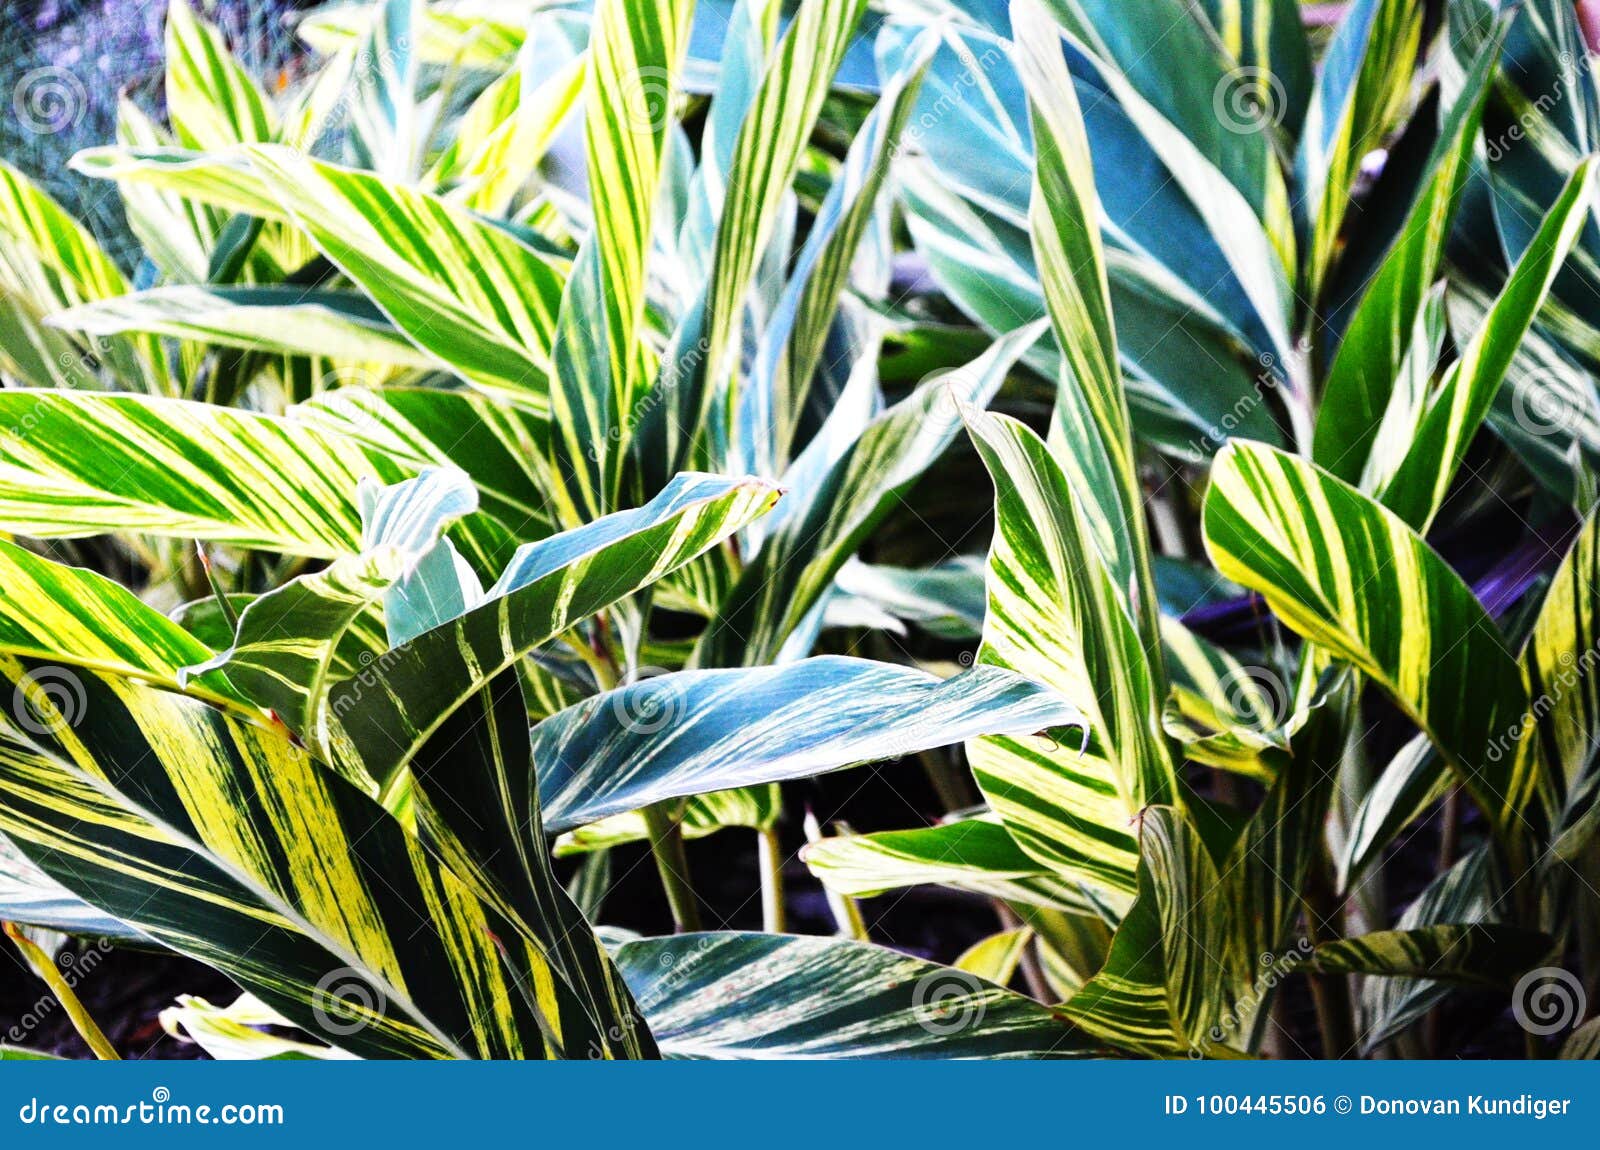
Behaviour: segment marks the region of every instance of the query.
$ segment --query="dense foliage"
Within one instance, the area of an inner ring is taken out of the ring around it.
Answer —
[[[597,0],[591,4],[386,0],[315,10],[296,26],[317,67],[266,87],[190,0],[171,0],[161,101],[122,99],[114,143],[77,152],[73,169],[115,187],[140,254],[120,262],[16,163],[0,171],[0,767],[0,920],[100,1054],[115,1055],[50,956],[66,935],[176,952],[220,970],[244,992],[232,1005],[183,997],[162,1020],[218,1057],[1011,1057],[1440,1054],[1440,1012],[1467,1001],[1468,1035],[1510,1012],[1533,1054],[1600,1050],[1598,999],[1600,496],[1600,240],[1592,173],[1600,100],[1576,16],[1567,0],[1352,0],[1314,31],[1294,0],[800,0]],[[939,822],[865,833],[808,822],[803,866],[829,890],[837,937],[784,934],[786,785],[845,767],[919,761],[948,806]],[[989,899],[1002,929],[944,965],[869,942],[855,900],[925,884]],[[764,931],[706,930],[685,842],[726,830],[758,839]],[[678,933],[647,938],[604,923],[612,851],[648,843]],[[1309,991],[1316,1035],[1285,1004]]]

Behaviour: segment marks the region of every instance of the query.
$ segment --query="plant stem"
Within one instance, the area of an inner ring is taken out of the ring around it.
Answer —
[[[120,1060],[120,1056],[95,1022],[48,954],[14,924],[7,922],[2,925],[6,936],[10,938],[34,968],[63,1007],[77,1032],[97,1058],[103,1060]]]
[[[689,872],[681,826],[672,812],[662,804],[655,804],[643,810],[652,852],[673,917],[677,934],[702,930],[699,907],[688,876]]]
[[[1308,973],[1308,977],[1318,1020],[1324,1059],[1335,1060],[1344,1058],[1356,1045],[1347,976],[1336,974]],[[1313,946],[1327,940],[1326,924],[1336,924],[1332,937],[1337,937],[1338,908],[1332,905],[1332,887],[1328,880],[1328,861],[1325,852],[1319,852],[1320,857],[1313,863],[1307,885],[1304,906],[1308,937]]]
[[[783,933],[786,929],[786,915],[782,869],[782,852],[776,831],[771,828],[764,828],[757,831],[758,857],[762,903],[763,931],[770,933]]]

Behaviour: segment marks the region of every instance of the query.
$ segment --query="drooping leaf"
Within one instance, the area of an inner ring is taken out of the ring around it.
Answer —
[[[547,826],[560,831],[672,798],[803,777],[862,762],[895,758],[960,741],[977,733],[1028,733],[1078,722],[1078,711],[1061,699],[1010,673],[983,667],[942,681],[923,672],[868,660],[825,656],[772,667],[686,671],[651,678],[590,699],[537,725],[534,745]]]
[[[969,974],[874,946],[845,940],[728,932],[641,939],[622,944],[616,959],[667,1057],[709,1059],[801,1058],[870,1058],[1071,1057],[1084,1055],[1091,1048],[1048,1008]],[[745,992],[731,1002],[726,992],[729,985],[743,986]]]

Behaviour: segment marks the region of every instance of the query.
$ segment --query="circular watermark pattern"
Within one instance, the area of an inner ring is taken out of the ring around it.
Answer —
[[[66,667],[48,666],[27,672],[17,680],[13,693],[12,713],[19,726],[33,735],[53,736],[75,726],[84,714],[87,702],[85,688],[77,675]]]
[[[327,973],[316,983],[312,1003],[313,1014],[320,1028],[328,1034],[343,1036],[354,1034],[366,1028],[374,1018],[385,1016],[387,1004],[385,995],[360,972],[351,967],[341,967]]]
[[[946,1037],[980,1025],[986,1009],[985,986],[976,976],[956,968],[940,968],[919,978],[912,991],[913,1012],[919,1027],[933,1035]]]
[[[1220,677],[1218,687],[1229,710],[1244,720],[1251,729],[1263,733],[1276,730],[1287,720],[1292,700],[1292,692],[1282,676],[1272,669],[1256,666],[1239,666]]]
[[[1549,1036],[1571,1028],[1583,1017],[1586,1009],[1586,997],[1581,981],[1567,970],[1559,967],[1541,967],[1524,974],[1512,991],[1512,1010],[1514,1018],[1524,1030],[1537,1036]]]
[[[1281,81],[1268,70],[1255,66],[1241,66],[1226,73],[1218,82],[1213,91],[1213,112],[1220,124],[1229,132],[1243,134],[1258,132],[1269,125],[1280,123],[1287,109],[1287,97]]]
[[[33,69],[22,75],[13,90],[12,105],[16,119],[23,128],[35,134],[54,134],[74,127],[83,119],[88,107],[87,91],[82,81],[68,69],[53,65]]]
[[[672,118],[672,85],[671,74],[668,70],[656,67],[638,68],[626,78],[622,91],[623,109],[628,126],[637,133],[653,133],[665,127]]]
[[[684,708],[683,692],[677,680],[670,678],[664,668],[644,667],[632,674],[624,688],[611,692],[610,705],[617,722],[628,732],[638,735],[651,735],[670,727],[680,718]]]
[[[1511,403],[1513,419],[1520,429],[1536,438],[1573,436],[1583,420],[1583,410],[1565,395],[1555,381],[1536,378],[1521,381],[1511,389]]]

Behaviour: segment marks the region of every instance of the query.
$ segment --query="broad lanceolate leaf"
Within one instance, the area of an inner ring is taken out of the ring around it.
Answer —
[[[959,430],[959,405],[986,406],[1017,359],[1037,340],[1043,326],[1037,322],[1003,336],[971,364],[928,380],[909,396],[871,422],[856,440],[841,448],[821,433],[785,476],[784,484],[795,503],[779,509],[780,522],[742,573],[698,643],[695,659],[700,666],[756,665],[771,660],[812,609],[854,551],[893,508],[903,492],[945,452]]]
[[[70,935],[96,937],[103,939],[138,939],[139,935],[125,924],[79,898],[31,862],[0,834],[0,921],[38,929],[57,931]]]
[[[1387,930],[1321,944],[1314,950],[1313,961],[1318,969],[1329,972],[1411,977],[1490,986],[1505,985],[1539,962],[1550,951],[1553,940],[1543,932],[1496,924],[1470,923],[1433,925],[1407,930]]]
[[[170,0],[166,30],[165,53],[167,65],[164,90],[169,119],[180,143],[186,148],[221,150],[237,144],[268,142],[275,133],[275,117],[266,96],[227,47],[218,28],[196,15],[188,0]]]
[[[1351,319],[1325,382],[1314,439],[1314,459],[1339,478],[1358,483],[1411,346],[1415,322],[1439,273],[1447,237],[1468,177],[1484,103],[1506,29],[1505,23],[1480,53],[1445,121],[1428,161],[1425,178],[1398,237]]]
[[[147,333],[224,346],[292,355],[318,355],[382,365],[433,369],[437,361],[408,341],[365,297],[350,293],[277,286],[230,288],[226,287],[172,286],[124,295],[58,312],[48,318],[49,327],[99,336]]]
[[[8,542],[0,541],[0,652],[63,664],[38,673],[43,687],[55,681],[69,689],[72,673],[65,667],[78,667],[124,675],[172,690],[178,689],[185,665],[212,657],[211,649],[177,624],[113,581],[93,571],[52,563]],[[239,698],[224,682],[215,691],[198,693],[225,706]]]
[[[448,392],[423,388],[365,388],[346,385],[288,410],[288,418],[362,445],[409,468],[454,467],[469,473],[479,493],[481,509],[505,526],[515,541],[531,541],[547,537],[556,529],[546,493],[547,476],[542,466],[549,425],[541,418],[468,391]]]
[[[1591,516],[1553,580],[1521,659],[1533,702],[1524,754],[1539,773],[1549,810],[1550,840],[1557,857],[1578,860],[1600,826],[1600,675],[1595,674],[1600,644],[1600,516]]]
[[[120,270],[83,226],[27,176],[0,159],[0,368],[23,384],[40,387],[95,388],[99,385],[89,354],[104,363],[127,390],[159,393],[167,389],[165,358],[158,344],[149,338],[116,337],[94,347],[41,326],[45,316],[68,307],[118,297],[130,290]]]
[[[656,677],[597,696],[538,724],[533,737],[548,828],[559,831],[671,798],[804,777],[866,761],[890,759],[961,741],[977,733],[1030,733],[1078,722],[1078,712],[1063,700],[1013,674],[982,667],[943,681],[920,671],[858,658],[820,657],[774,667],[688,671]]]
[[[636,395],[649,382],[639,377],[645,365],[636,346],[646,301],[646,263],[651,247],[657,198],[672,136],[675,80],[686,50],[693,0],[640,5],[617,0],[599,0],[596,7],[586,91],[585,140],[593,228],[572,272],[561,307],[554,352],[556,375],[551,394],[558,461],[572,505],[571,518],[587,520],[616,508]]]
[[[644,508],[617,513],[582,527],[521,548],[482,604],[456,620],[421,635],[333,689],[329,698],[348,751],[380,785],[389,785],[427,739],[454,710],[529,651],[688,562],[771,507],[779,491],[768,482],[684,474]]]
[[[629,941],[617,950],[618,964],[667,1057],[705,1059],[816,1058],[1027,1058],[1084,1056],[1092,1051],[1050,1008],[955,969],[854,941],[751,933],[721,932]],[[729,986],[743,987],[742,994],[729,998]]]
[[[1055,458],[1066,473],[1112,582],[1128,600],[1128,611],[1158,676],[1162,659],[1142,500],[1117,350],[1088,139],[1054,22],[1034,0],[1021,0],[1013,10],[1019,70],[1028,93],[1037,164],[1029,215],[1036,263],[1063,364],[1052,431]]]
[[[870,897],[917,885],[940,885],[1027,905],[1045,907],[1078,914],[1100,914],[1100,909],[1078,884],[1060,876],[1022,850],[997,818],[961,818],[926,828],[820,838],[803,849],[801,857],[819,880],[836,893],[854,897]]]
[[[116,678],[83,674],[78,693],[59,707],[37,698],[41,720],[33,731],[11,730],[0,750],[0,830],[56,880],[151,938],[222,970],[309,1033],[366,1057],[544,1057],[588,1041],[597,1024],[564,980],[553,978],[538,945],[481,903],[375,803],[298,751],[282,734],[231,720],[206,704]],[[5,680],[19,683],[24,667],[7,659]]]
[[[0,392],[0,425],[14,430],[0,438],[0,529],[42,537],[74,537],[126,530],[259,547],[320,559],[360,550],[360,523],[354,497],[361,478],[399,479],[399,469],[347,440],[274,417],[198,403],[127,396],[12,390]]]
[[[1422,5],[1415,0],[1358,0],[1350,5],[1324,57],[1301,137],[1297,173],[1300,183],[1301,208],[1310,235],[1306,285],[1314,295],[1325,278],[1334,254],[1363,158],[1380,143],[1406,98],[1415,64],[1422,23]]]
[[[391,181],[413,183],[419,174],[430,116],[419,104],[417,87],[421,59],[420,44],[425,8],[422,0],[378,0],[367,39],[356,55],[349,108],[349,144],[359,164]]]
[[[717,218],[715,246],[708,280],[665,353],[655,390],[668,389],[643,415],[636,437],[635,455],[647,494],[659,489],[666,478],[689,463],[691,449],[721,408],[715,401],[726,393],[751,279],[773,233],[782,205],[851,36],[866,6],[864,0],[803,0],[769,64],[738,133],[727,178],[727,193]]]
[[[432,469],[380,493],[373,484],[363,484],[364,550],[341,557],[322,571],[299,577],[253,600],[240,616],[237,634],[229,649],[185,669],[183,680],[194,685],[226,684],[281,721],[325,761],[331,761],[325,693],[332,682],[360,669],[337,657],[348,633],[362,616],[380,616],[384,596],[440,544],[441,533],[452,521],[476,509],[477,495],[465,473]],[[375,652],[365,645],[357,658],[369,661],[385,648],[381,643]]]
[[[551,343],[565,272],[556,263],[504,228],[435,197],[373,175],[322,163],[286,148],[256,147],[249,149],[250,164],[274,197],[331,261],[355,281],[413,342],[461,375],[468,382],[511,401],[542,410],[547,406]]]
[[[1289,627],[1381,684],[1438,747],[1499,832],[1517,831],[1535,784],[1533,771],[1518,766],[1517,743],[1528,701],[1521,674],[1499,631],[1461,579],[1398,517],[1313,465],[1260,445],[1236,442],[1219,455],[1205,503],[1205,530],[1211,555],[1221,573],[1265,595],[1271,608]]]
[[[775,473],[789,462],[796,427],[804,409],[804,397],[823,353],[829,329],[858,247],[871,219],[938,39],[925,32],[896,74],[889,79],[878,103],[861,127],[812,224],[789,281],[762,335],[751,376],[739,395],[744,409],[734,426],[734,456],[757,474]]]
[[[1021,847],[1037,859],[1123,903],[1134,893],[1138,848],[1131,822],[1146,805],[1174,800],[1178,786],[1161,728],[1158,688],[1122,594],[1090,536],[1081,502],[1046,445],[1024,425],[1003,416],[971,415],[970,432],[995,484],[997,525],[989,560],[989,610],[978,661],[1010,669],[1052,688],[1083,710],[1090,727],[1081,745],[1040,738],[987,737],[967,744],[978,784]]]
[[[1381,501],[1417,530],[1425,532],[1441,506],[1461,460],[1490,407],[1520,343],[1538,313],[1564,260],[1590,219],[1595,163],[1591,158],[1579,165],[1511,274],[1503,290],[1488,313],[1419,415],[1411,441],[1391,480],[1379,493]]]

